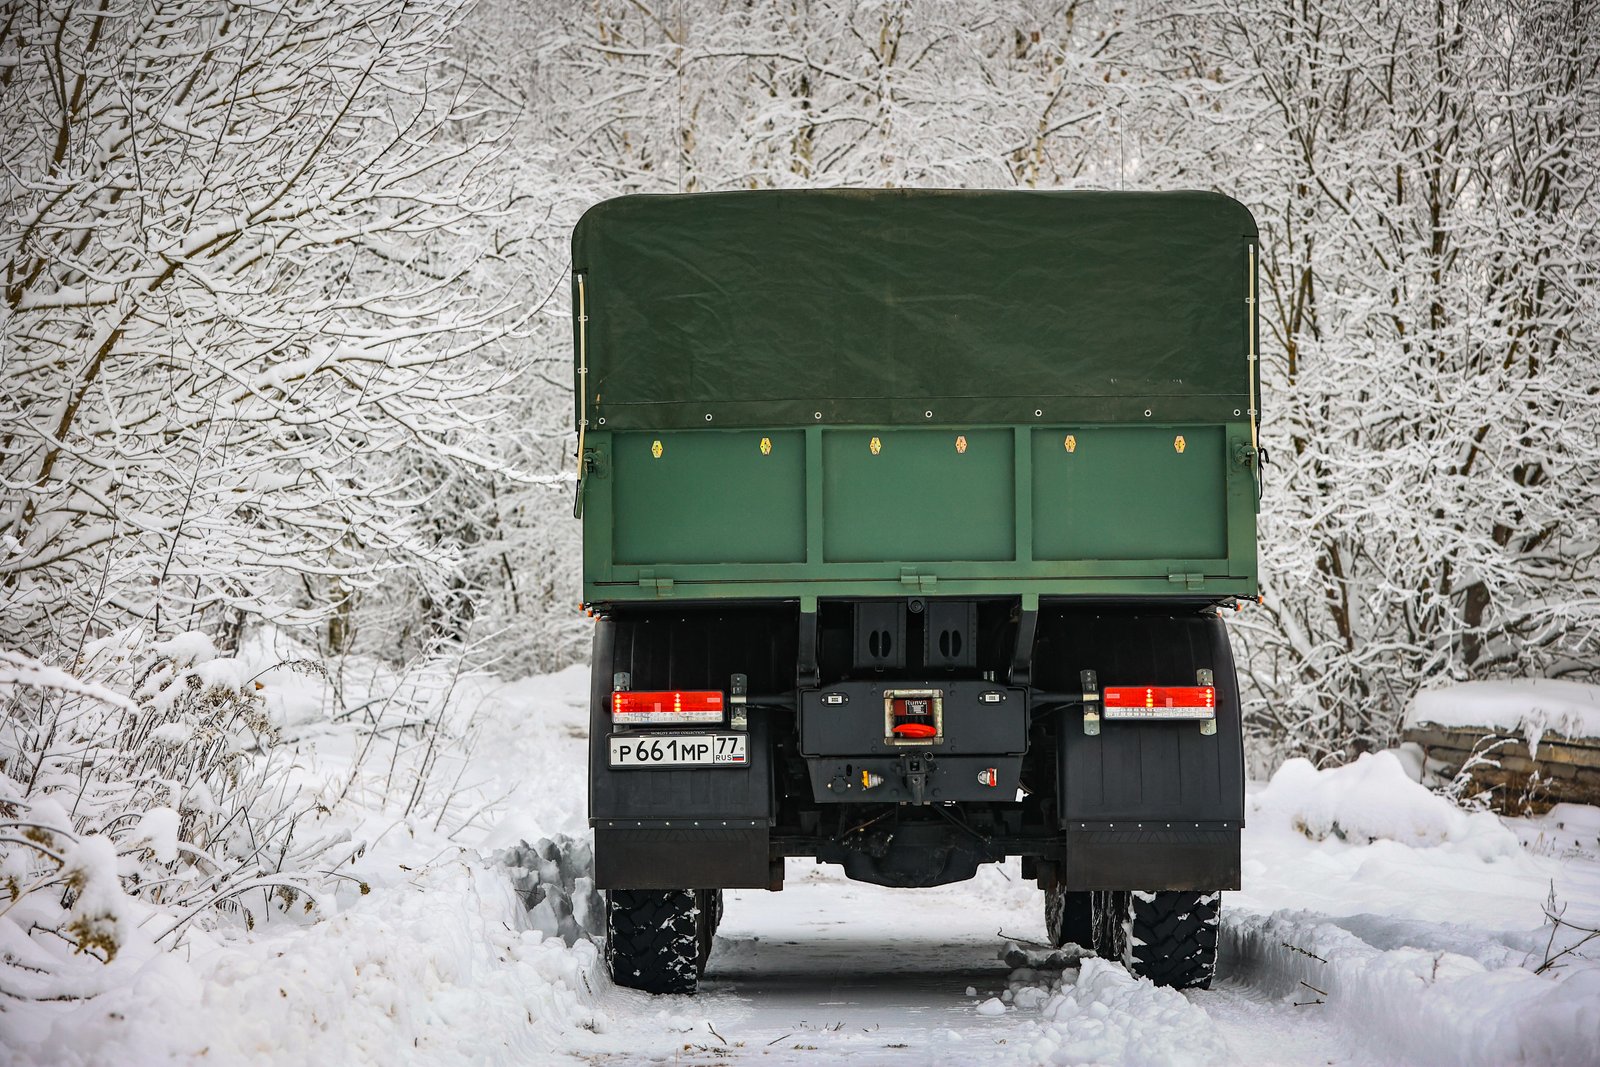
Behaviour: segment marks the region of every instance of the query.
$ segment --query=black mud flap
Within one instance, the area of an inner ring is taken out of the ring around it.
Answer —
[[[752,708],[747,731],[748,764],[741,766],[611,768],[608,738],[612,731],[609,704],[613,671],[630,671],[636,688],[721,688],[733,671],[763,665],[760,654],[774,656],[769,628],[736,614],[686,613],[677,616],[604,618],[596,623],[592,661],[589,780],[589,821],[595,832],[596,887],[601,889],[764,888],[772,883],[768,852],[773,809],[770,724],[764,715]]]
[[[1063,889],[1212,890],[1240,888],[1240,835],[1244,818],[1244,766],[1237,677],[1224,625],[1213,615],[1175,609],[1171,615],[1110,608],[1041,613],[1035,658],[1037,683],[1048,689],[1073,689],[1081,670],[1095,670],[1100,685],[1195,685],[1199,670],[1211,670],[1217,692],[1215,733],[1205,733],[1196,721],[1100,721],[1097,732],[1085,731],[1082,707],[1058,711],[1061,824],[1067,842],[1061,868]]]
[[[757,825],[681,829],[667,826],[597,825],[595,830],[596,888],[667,889],[691,886],[698,888],[768,888],[771,883],[768,827],[764,821]]]
[[[1141,830],[1131,826],[1127,829],[1069,830],[1066,835],[1066,853],[1061,875],[1062,887],[1069,890],[1191,890],[1209,892],[1240,889],[1240,829]]]

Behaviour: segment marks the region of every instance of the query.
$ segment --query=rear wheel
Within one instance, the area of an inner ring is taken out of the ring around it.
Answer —
[[[1094,949],[1094,936],[1091,893],[1086,891],[1069,891],[1057,888],[1045,891],[1045,913],[1047,932],[1052,946],[1058,948],[1068,944],[1075,944],[1086,949]]]
[[[696,923],[697,957],[697,972],[703,975],[712,948],[714,936],[721,919],[723,908],[723,892],[720,888],[694,891],[697,911]]]
[[[682,890],[608,890],[606,958],[614,983],[656,994],[685,994],[694,992],[710,948],[709,924],[701,918],[715,913],[699,905],[703,897],[716,891]]]
[[[1121,961],[1130,972],[1162,986],[1208,989],[1215,974],[1218,924],[1220,915],[1220,893],[1200,893],[1183,891],[1141,892],[1109,891],[1092,893],[1091,918],[1095,951],[1102,957]]]

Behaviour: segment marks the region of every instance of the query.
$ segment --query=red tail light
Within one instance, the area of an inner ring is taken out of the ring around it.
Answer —
[[[1147,718],[1152,719],[1207,719],[1215,716],[1215,688],[1210,686],[1139,686],[1135,687],[1106,687],[1102,694],[1102,704],[1107,719]]]
[[[612,694],[612,718],[616,724],[684,723],[721,724],[724,713],[724,694],[719,691],[617,691]]]

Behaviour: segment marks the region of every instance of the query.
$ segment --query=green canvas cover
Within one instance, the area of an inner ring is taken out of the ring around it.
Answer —
[[[1050,191],[802,190],[628,196],[601,203],[584,214],[573,236],[575,345],[586,363],[590,430],[921,424],[1011,424],[1053,420],[1234,422],[1248,405],[1247,358],[1254,220],[1240,203],[1219,194]]]

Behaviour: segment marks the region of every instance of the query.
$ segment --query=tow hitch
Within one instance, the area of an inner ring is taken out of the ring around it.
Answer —
[[[935,769],[935,762],[931,757],[931,753],[913,754],[901,755],[899,762],[900,772],[907,789],[911,795],[911,803],[918,806],[927,804],[925,792],[928,777]]]

